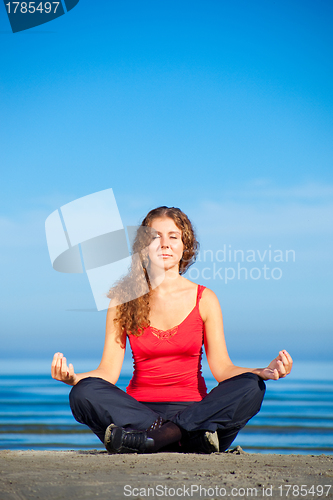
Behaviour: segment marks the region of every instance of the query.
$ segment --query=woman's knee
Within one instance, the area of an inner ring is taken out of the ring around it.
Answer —
[[[96,399],[96,392],[104,388],[109,389],[114,385],[103,379],[95,377],[88,377],[83,379],[82,379],[71,389],[70,394],[70,401],[79,401],[89,399]]]
[[[85,384],[81,384],[82,380],[74,386],[71,390],[69,394],[69,401],[71,410],[73,415],[76,420],[82,423],[82,418],[84,402],[86,398]]]
[[[264,397],[266,388],[265,383],[261,377],[252,373],[248,373],[249,377],[246,378],[246,382],[244,387],[246,394],[246,399],[250,402],[256,414],[259,411]]]
[[[74,416],[78,421],[82,421],[82,415],[91,405],[93,406],[96,399],[96,395],[97,393],[96,389],[102,385],[109,384],[105,380],[97,378],[90,377],[82,379],[71,389],[69,396],[69,400],[71,409]]]
[[[80,383],[84,381],[80,381],[80,382],[73,386],[69,394],[69,396],[70,406],[78,404],[85,396],[85,384]]]
[[[264,380],[256,374],[250,373],[251,377],[249,378],[248,379],[248,383],[253,393],[259,397],[263,397],[265,393],[266,387]]]
[[[241,394],[248,395],[257,399],[263,399],[265,392],[265,384],[262,378],[255,374],[251,372],[246,372],[220,382],[219,386],[224,386],[226,391],[229,392],[237,391],[237,394]]]

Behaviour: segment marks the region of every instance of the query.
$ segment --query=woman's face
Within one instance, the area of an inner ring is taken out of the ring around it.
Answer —
[[[149,247],[149,258],[152,265],[157,265],[158,267],[162,267],[166,270],[176,267],[179,268],[179,263],[182,257],[184,248],[181,231],[170,217],[154,218],[150,227],[153,229],[153,240]]]

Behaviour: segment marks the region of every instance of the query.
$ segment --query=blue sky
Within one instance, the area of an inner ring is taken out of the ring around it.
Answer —
[[[103,345],[105,313],[78,313],[67,309],[95,307],[86,276],[59,274],[52,269],[45,240],[44,223],[48,215],[61,206],[83,196],[112,187],[124,224],[137,224],[147,211],[159,205],[180,206],[193,220],[201,242],[202,260],[196,265],[200,282],[218,293],[224,316],[227,341],[232,358],[260,357],[270,360],[281,347],[290,350],[295,359],[332,359],[332,222],[333,218],[332,83],[332,3],[325,1],[268,2],[264,1],[106,1],[81,0],[71,12],[51,22],[28,31],[12,34],[4,6],[0,4],[0,93],[1,105],[0,138],[1,187],[0,208],[0,272],[1,358],[52,356],[59,349],[73,359],[87,355],[99,357]],[[216,252],[224,248],[259,251],[294,250],[296,261],[247,263],[247,268],[278,267],[282,273],[281,279],[236,279],[229,281],[203,278],[203,267],[209,267],[204,276],[212,276],[214,266],[236,268],[239,262],[225,263],[216,261]],[[203,262],[204,250],[213,252],[213,261]]]

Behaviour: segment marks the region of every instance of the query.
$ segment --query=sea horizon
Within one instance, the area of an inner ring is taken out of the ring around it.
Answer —
[[[261,410],[246,426],[239,434],[231,447],[239,445],[247,452],[294,454],[333,454],[333,363],[328,362],[314,363],[304,361],[295,363],[290,375],[282,380],[266,382],[266,394]],[[70,387],[51,378],[50,369],[50,361],[45,359],[26,360],[0,359],[0,449],[68,450],[73,449],[104,449],[103,445],[89,429],[75,421],[71,414],[68,402]],[[125,390],[131,377],[132,369],[131,360],[126,360],[117,386]],[[77,359],[74,366],[77,372],[91,370],[99,364],[96,359]],[[203,361],[203,373],[209,391],[217,384],[210,373],[206,360]],[[245,360],[239,360],[234,364],[249,365]],[[262,366],[259,359],[254,365],[252,361],[250,366]]]

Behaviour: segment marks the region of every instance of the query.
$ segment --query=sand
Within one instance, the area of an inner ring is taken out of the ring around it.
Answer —
[[[210,455],[203,455],[168,453],[160,453],[148,455],[109,455],[101,450],[83,451],[14,451],[0,450],[0,500],[40,499],[53,500],[91,499],[95,498],[109,500],[131,498],[141,499],[148,498],[187,498],[218,499],[227,497],[244,498],[304,498],[308,499],[333,498],[333,486],[329,489],[333,482],[333,456],[261,454],[248,454],[237,447],[233,452],[217,453]]]

